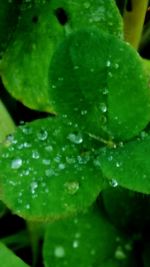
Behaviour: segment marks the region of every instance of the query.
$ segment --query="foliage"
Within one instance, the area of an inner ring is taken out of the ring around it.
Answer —
[[[10,266],[57,267],[69,266],[90,267],[148,267],[150,260],[149,255],[150,241],[149,230],[150,218],[149,214],[150,210],[150,131],[149,124],[150,120],[149,61],[143,60],[134,46],[140,47],[139,35],[142,43],[141,30],[143,26],[143,19],[148,1],[143,1],[143,8],[138,0],[129,1],[99,0],[78,1],[64,0],[26,0],[20,1],[14,0],[4,1],[0,2],[0,70],[1,80],[0,127],[0,229],[6,228],[6,234],[0,233],[0,258],[3,266]],[[130,37],[125,31],[133,32],[132,26],[127,23],[126,12],[138,24],[134,36]],[[17,223],[17,229],[9,232],[10,222],[15,219]],[[19,252],[29,250],[26,258]],[[141,9],[141,14],[135,12]]]

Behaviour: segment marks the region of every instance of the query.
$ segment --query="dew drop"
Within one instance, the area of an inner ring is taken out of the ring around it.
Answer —
[[[45,171],[45,175],[48,177],[55,176],[56,175],[54,171],[55,170],[50,169],[46,169]]]
[[[114,255],[117,260],[124,260],[126,257],[126,255],[121,246],[118,246],[115,252],[115,255]]]
[[[76,194],[79,189],[79,182],[77,181],[69,181],[71,182],[67,182],[64,184],[65,188],[70,195],[72,195]]]
[[[81,144],[83,142],[83,138],[81,134],[80,133],[74,134],[76,133],[70,133],[67,138],[73,143],[76,144]]]
[[[87,110],[82,110],[81,113],[81,115],[86,115],[87,114]]]
[[[117,187],[118,186],[118,182],[114,179],[110,180],[110,185],[113,187]]]
[[[57,246],[56,248],[55,246],[54,253],[55,257],[59,258],[63,258],[65,255],[65,251],[63,247],[61,246]]]
[[[77,248],[79,245],[79,241],[78,240],[74,240],[72,246],[74,247],[72,248]]]
[[[109,67],[111,66],[111,63],[109,59],[106,63],[106,66]]]
[[[11,168],[14,169],[19,169],[22,165],[22,159],[21,158],[17,158],[17,159],[12,160],[11,164]]]
[[[83,3],[84,8],[88,9],[90,7],[90,3],[88,2],[84,2],[86,3]]]
[[[100,103],[100,108],[103,113],[107,112],[107,107],[105,103]]]
[[[119,64],[117,63],[115,63],[115,69],[118,69],[119,68]]]
[[[26,204],[25,208],[29,210],[30,208],[30,204]]]
[[[34,181],[34,182],[31,183],[31,191],[33,195],[35,193],[35,189],[38,187],[38,183]]]
[[[28,127],[29,126],[25,126],[21,128],[23,133],[27,135],[30,135],[32,132],[32,128]]]
[[[47,131],[42,129],[38,134],[37,132],[37,136],[40,141],[45,141],[46,140],[48,136],[48,132]]]
[[[37,150],[33,150],[35,151],[32,151],[32,158],[35,159],[39,159],[40,156],[38,151]]]
[[[58,167],[60,170],[64,170],[65,168],[65,164],[61,163],[60,163]]]
[[[50,165],[51,161],[52,160],[47,159],[43,159],[42,162],[44,165]]]

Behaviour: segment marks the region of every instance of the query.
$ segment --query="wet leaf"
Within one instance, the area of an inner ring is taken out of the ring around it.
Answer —
[[[108,181],[116,180],[117,184],[128,189],[139,192],[143,193],[148,194],[150,193],[150,167],[149,169],[150,163],[150,136],[146,136],[146,137],[136,141],[132,141],[116,149],[102,149],[97,160],[99,161],[104,176],[110,180]]]
[[[55,267],[72,266],[72,267],[77,266],[81,267],[94,266],[100,266],[107,258],[107,260],[111,257],[115,258],[116,249],[118,249],[118,244],[117,238],[121,238],[118,232],[106,219],[98,210],[94,209],[89,211],[83,215],[81,214],[75,217],[53,223],[48,226],[45,239],[44,246],[44,259],[46,267],[50,267],[51,265]]]
[[[93,2],[92,0],[84,1],[66,1],[62,0],[56,1],[24,1],[21,7],[21,12],[19,18],[19,22],[12,41],[9,45],[2,62],[1,67],[2,78],[5,86],[12,96],[16,98],[24,104],[31,108],[49,112],[54,111],[49,92],[48,71],[52,56],[58,44],[71,32],[79,28],[95,25],[98,28],[104,28],[105,30],[120,36],[122,31],[122,22],[118,11],[113,1],[111,0],[107,1],[97,0]]]
[[[93,162],[93,159],[85,142],[84,137],[77,126],[70,126],[68,122],[63,118],[52,118],[36,121],[31,123],[26,126],[19,127],[15,135],[9,136],[4,148],[2,149],[0,163],[0,167],[3,171],[0,178],[1,194],[1,198],[11,210],[21,216],[29,219],[36,220],[55,219],[75,212],[79,210],[83,210],[92,204],[103,187],[103,180],[100,174],[97,174],[96,167]]]
[[[1,267],[10,267],[10,263],[11,265],[11,267],[28,267],[30,266],[25,263],[18,257],[9,249],[4,245],[1,242],[0,244],[0,257]]]
[[[128,45],[113,36],[98,30],[89,28],[89,29],[79,31],[69,35],[59,47],[53,57],[50,69],[50,84],[52,84],[50,90],[55,108],[56,112],[65,114],[76,123],[80,123],[80,127],[85,129],[88,132],[106,138],[113,138],[121,140],[129,139],[139,133],[147,124],[150,118],[150,93],[146,81],[140,59],[136,52]]]

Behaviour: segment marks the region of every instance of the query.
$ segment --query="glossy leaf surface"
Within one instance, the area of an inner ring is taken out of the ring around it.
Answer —
[[[1,242],[0,244],[0,257],[1,267],[11,267],[9,266],[14,267],[28,267],[30,266],[25,263],[18,257],[9,249],[4,245]]]
[[[71,32],[79,28],[95,25],[95,27],[100,28],[120,36],[122,31],[122,25],[119,13],[113,1],[111,0],[107,1],[99,0],[94,1],[90,0],[87,2],[83,1],[66,1],[62,0],[56,1],[35,1],[23,1],[21,8],[21,12],[18,25],[14,34],[14,37],[7,50],[4,56],[1,67],[2,79],[8,91],[16,98],[29,107],[35,109],[47,111],[54,111],[49,93],[48,71],[52,56],[58,44]]]
[[[100,153],[98,159],[101,165],[101,169],[103,173],[103,175],[111,181],[114,181],[121,186],[131,190],[143,193],[148,194],[150,193],[150,167],[149,169],[150,163],[150,137],[148,136],[143,139],[138,140],[130,142],[121,147],[119,147],[116,149],[103,149]]]
[[[94,266],[100,266],[107,258],[107,260],[111,257],[115,258],[115,254],[118,247],[117,236],[119,239],[119,234],[115,228],[108,222],[98,210],[91,210],[86,213],[66,220],[56,222],[49,225],[46,234],[44,246],[44,256],[45,266],[49,267],[52,265],[55,267],[71,266],[73,267],[78,265],[79,267]]]
[[[84,140],[84,137],[77,126],[72,126],[64,122],[65,119],[50,118],[36,121],[26,126],[23,126],[18,129],[15,135],[9,136],[5,146],[1,151],[0,167],[3,171],[0,178],[1,193],[1,197],[8,207],[21,216],[35,220],[55,219],[75,212],[79,210],[83,210],[87,207],[92,204],[103,187],[103,180],[100,174],[97,174],[96,167],[93,162],[93,159]]]
[[[114,138],[120,140],[126,140],[138,134],[147,124],[150,118],[150,93],[148,89],[141,62],[139,57],[135,51],[127,44],[112,36],[96,29],[88,29],[79,31],[70,35],[61,44],[56,51],[53,57],[49,74],[51,87],[50,90],[55,108],[56,112],[66,114],[74,122],[80,123],[80,127],[91,133],[106,138]]]

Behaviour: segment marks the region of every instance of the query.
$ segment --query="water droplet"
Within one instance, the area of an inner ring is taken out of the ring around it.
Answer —
[[[84,4],[83,2],[83,6],[87,9],[90,7],[90,3],[89,2],[85,2]]]
[[[81,144],[83,142],[83,138],[81,134],[82,133],[76,133],[78,134],[72,133],[70,133],[67,138],[73,143],[76,144]]]
[[[105,103],[100,103],[100,108],[103,113],[105,113],[107,111],[107,107]]]
[[[115,69],[118,69],[119,68],[119,64],[117,63],[115,63]]]
[[[6,142],[10,143],[11,144],[16,144],[17,142],[17,141],[12,134],[8,135],[6,138]]]
[[[65,164],[61,163],[60,163],[58,167],[60,170],[64,170],[65,168]]]
[[[19,169],[22,165],[22,159],[21,158],[17,158],[17,159],[12,160],[11,164],[11,168],[14,169]]]
[[[102,95],[107,95],[109,91],[108,92],[108,88],[104,88],[102,93],[104,94]]]
[[[54,253],[55,257],[59,258],[63,258],[65,255],[65,251],[63,247],[61,246],[57,246],[56,248],[55,246]]]
[[[56,175],[54,171],[55,170],[50,169],[46,169],[45,171],[45,175],[48,177],[55,176]]]
[[[115,252],[115,255],[114,255],[117,260],[124,260],[126,257],[126,255],[121,246],[118,246]]]
[[[23,145],[24,148],[30,148],[32,145],[30,143],[26,142],[24,142]]]
[[[32,158],[37,159],[39,159],[40,156],[38,151],[37,150],[33,150],[35,151],[32,151]]]
[[[87,110],[82,110],[81,113],[81,115],[86,115],[87,114]]]
[[[25,208],[28,209],[30,209],[30,204],[26,204]]]
[[[38,187],[38,183],[34,181],[34,182],[31,183],[31,191],[33,195],[35,193],[35,189]]]
[[[111,63],[109,59],[106,63],[106,66],[109,67],[111,66]]]
[[[45,141],[46,140],[48,136],[48,132],[46,130],[40,129],[42,130],[38,133],[37,134],[38,139],[41,141]]]
[[[51,161],[50,159],[43,159],[42,162],[44,165],[50,165]]]
[[[56,85],[52,85],[52,88],[55,89],[56,89]]]
[[[114,179],[110,180],[110,185],[113,187],[117,187],[118,186],[118,182]]]
[[[119,168],[120,167],[120,163],[118,162],[116,162],[116,167]]]
[[[27,126],[23,126],[25,127],[21,127],[23,133],[27,135],[30,135],[32,132],[32,128]]]
[[[63,77],[59,77],[58,79],[59,81],[63,81],[65,79]]]
[[[74,66],[74,68],[75,70],[79,69],[79,66],[75,65],[77,66]]]
[[[53,151],[53,147],[49,145],[50,146],[46,146],[45,149],[48,153],[49,152]]]
[[[79,182],[77,181],[69,181],[71,182],[67,182],[64,184],[65,188],[70,195],[74,195],[76,192],[77,194],[77,192],[79,189]]]
[[[78,240],[74,240],[72,246],[74,247],[72,248],[77,248],[79,245],[79,241]]]

